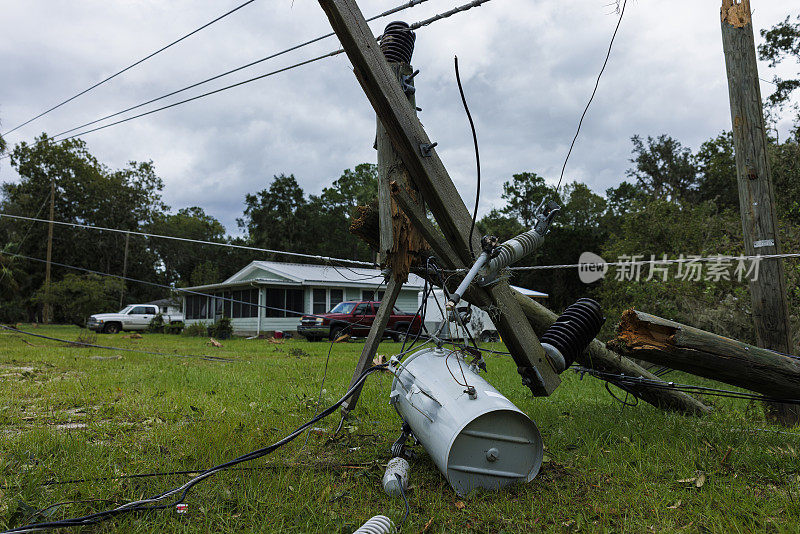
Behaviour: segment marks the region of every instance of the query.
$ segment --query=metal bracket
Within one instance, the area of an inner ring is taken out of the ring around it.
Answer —
[[[438,145],[438,141],[433,143],[421,143],[419,146],[420,152],[423,157],[432,157],[432,149]]]

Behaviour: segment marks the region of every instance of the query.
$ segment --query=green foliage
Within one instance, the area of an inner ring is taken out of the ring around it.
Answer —
[[[216,322],[208,326],[208,336],[223,340],[228,339],[233,335],[233,329],[230,318],[224,316],[214,321]]]
[[[65,322],[84,327],[89,316],[98,313],[106,313],[117,309],[122,282],[118,279],[91,274],[79,275],[69,273],[64,276],[62,280],[56,282],[52,282],[48,293],[43,286],[37,291],[31,301],[37,304],[49,303],[53,307],[55,322]]]
[[[185,327],[185,323],[181,322],[174,322],[176,323],[165,324],[163,327],[163,333],[173,335],[181,334]]]
[[[792,23],[789,16],[783,21],[777,24],[768,30],[761,29],[761,35],[765,42],[758,46],[759,58],[769,62],[770,67],[774,67],[787,58],[793,57],[796,61],[800,62],[800,15],[797,15],[797,23]],[[782,79],[776,76],[774,80],[777,89],[768,97],[768,102],[771,107],[781,109],[790,101],[791,93],[800,86],[800,79]]]
[[[727,131],[703,143],[694,158],[699,172],[698,195],[700,201],[713,201],[722,209],[730,209],[739,210],[739,201],[733,138],[732,133]]]
[[[165,324],[163,316],[161,313],[159,313],[153,317],[148,325],[147,331],[151,333],[160,333],[164,332],[164,328]]]
[[[633,145],[633,157],[631,161],[636,166],[626,172],[629,177],[635,179],[637,184],[645,193],[654,198],[676,202],[692,199],[697,179],[697,169],[694,164],[690,149],[683,147],[680,142],[667,135],[661,135],[656,138],[648,136],[646,142],[642,140],[640,136],[636,135],[631,138]]]
[[[204,323],[200,322],[196,322],[186,326],[182,330],[182,335],[192,337],[206,337],[208,334],[208,326]]]

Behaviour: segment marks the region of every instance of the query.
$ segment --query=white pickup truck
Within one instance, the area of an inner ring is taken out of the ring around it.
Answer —
[[[147,329],[151,321],[159,312],[158,306],[146,304],[133,304],[126,307],[116,313],[95,314],[88,318],[87,325],[88,329],[100,332],[113,334],[123,330],[143,330]],[[165,325],[183,321],[183,315],[179,314],[162,314]]]

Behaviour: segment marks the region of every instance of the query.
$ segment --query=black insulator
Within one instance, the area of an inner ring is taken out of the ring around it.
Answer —
[[[567,369],[597,335],[605,321],[600,304],[589,298],[582,298],[568,307],[548,329],[541,338],[541,342],[549,344],[558,350],[564,358]]]
[[[380,41],[380,47],[384,55],[388,62],[407,63],[411,63],[416,35],[410,30],[410,26],[406,22],[396,21],[388,24],[385,29]]]

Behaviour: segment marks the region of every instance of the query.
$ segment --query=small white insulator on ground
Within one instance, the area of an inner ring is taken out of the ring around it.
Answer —
[[[352,534],[392,534],[397,532],[394,523],[387,517],[382,515],[378,515],[371,518]]]
[[[383,487],[387,494],[394,496],[402,496],[401,485],[403,491],[407,489],[409,481],[410,465],[408,461],[401,457],[395,457],[390,460],[382,480]]]

